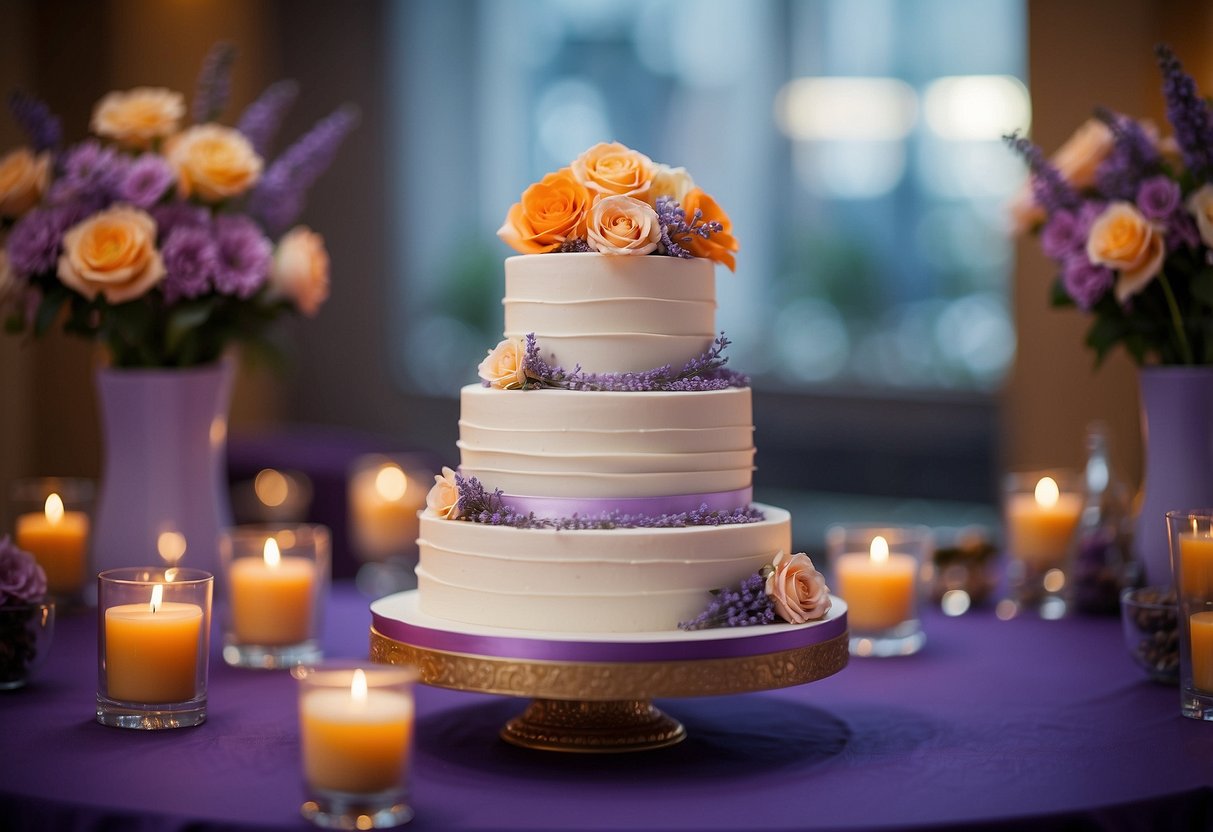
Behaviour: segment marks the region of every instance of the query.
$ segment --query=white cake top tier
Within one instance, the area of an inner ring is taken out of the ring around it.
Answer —
[[[709,348],[717,334],[715,326],[716,301],[713,262],[700,258],[688,259],[665,256],[607,256],[595,253],[551,253],[509,257],[505,262],[505,338],[518,338],[534,332],[544,360],[571,371],[576,365],[591,373],[641,372],[668,364],[677,369]]]

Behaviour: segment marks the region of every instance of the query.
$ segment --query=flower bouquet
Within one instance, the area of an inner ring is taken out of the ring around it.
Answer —
[[[269,323],[288,311],[313,316],[328,296],[328,259],[322,237],[304,226],[290,227],[303,208],[306,192],[325,170],[358,117],[350,107],[337,110],[276,156],[270,155],[277,131],[298,90],[290,81],[272,85],[229,127],[214,121],[226,107],[233,50],[223,43],[212,50],[202,68],[187,127],[184,95],[167,89],[143,87],[106,95],[93,110],[90,126],[95,136],[62,148],[60,124],[43,103],[19,92],[10,98],[11,113],[29,136],[29,144],[0,157],[0,295],[10,331],[43,334],[61,321],[65,332],[105,342],[115,368],[177,368],[213,364],[233,342],[258,342]]]
[[[1031,194],[1020,200],[1015,210],[1018,227],[1038,231],[1041,248],[1059,267],[1051,298],[1056,307],[1076,306],[1094,318],[1086,339],[1099,363],[1120,343],[1138,364],[1213,365],[1213,111],[1169,47],[1157,48],[1167,115],[1175,135],[1162,137],[1151,123],[1100,108],[1050,160],[1026,138],[1009,135],[1008,142],[1025,158],[1031,169]]]
[[[16,688],[25,684],[33,670],[44,659],[53,633],[54,615],[54,604],[44,598],[47,588],[45,572],[32,555],[16,546],[6,536],[0,539],[0,690]]]

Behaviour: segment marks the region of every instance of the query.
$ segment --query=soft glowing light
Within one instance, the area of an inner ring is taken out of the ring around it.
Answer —
[[[263,558],[267,567],[274,568],[279,567],[281,556],[277,541],[272,537],[266,539],[263,550]]]
[[[1065,573],[1060,569],[1054,568],[1047,571],[1042,579],[1042,585],[1045,590],[1049,592],[1057,592],[1061,591],[1065,584]]]
[[[162,605],[163,601],[163,584],[155,584],[152,589],[149,607],[151,612],[156,613]]]
[[[46,499],[44,507],[45,516],[51,525],[56,525],[62,520],[64,513],[64,505],[60,496],[56,493],[52,492]]]
[[[954,617],[962,615],[969,610],[971,603],[971,597],[964,589],[953,589],[945,592],[941,599],[941,608],[945,615]]]
[[[870,558],[873,563],[883,563],[887,561],[889,557],[889,547],[886,539],[882,536],[877,535],[872,541],[870,548]]]
[[[254,490],[259,500],[268,507],[278,507],[284,503],[289,493],[289,484],[287,479],[281,472],[268,467],[257,474],[254,481]]]
[[[166,563],[175,563],[181,559],[187,548],[187,542],[185,537],[181,532],[169,530],[160,533],[157,540],[157,548],[160,556]]]
[[[997,75],[944,77],[936,79],[925,90],[923,107],[926,123],[940,138],[959,141],[991,141],[1013,132],[1027,133],[1031,123],[1031,109],[1029,93],[1023,83],[1013,76]]]
[[[164,571],[164,577],[166,582],[171,582],[175,581],[180,571],[179,567],[170,567]]]
[[[1035,488],[1035,499],[1038,505],[1043,508],[1051,508],[1057,504],[1059,500],[1060,494],[1058,486],[1055,480],[1050,477],[1044,477],[1040,479]]]
[[[917,98],[913,89],[902,80],[885,77],[815,77],[794,79],[786,84],[777,95],[775,105],[777,121],[785,134],[794,140],[809,141],[836,140],[885,141],[905,139],[917,120]]]
[[[356,703],[365,703],[368,694],[367,681],[364,672],[360,667],[354,670],[351,686],[351,699]]]
[[[210,441],[213,448],[219,448],[225,442],[227,434],[227,423],[226,418],[222,416],[218,416],[211,423],[209,434]]]
[[[285,549],[291,549],[295,547],[297,542],[297,538],[296,533],[291,529],[285,528],[278,531],[276,535],[277,546],[280,550]]]
[[[385,501],[394,502],[398,501],[404,497],[407,490],[408,480],[403,470],[397,464],[388,464],[381,467],[378,471],[375,478],[375,488],[380,497]]]

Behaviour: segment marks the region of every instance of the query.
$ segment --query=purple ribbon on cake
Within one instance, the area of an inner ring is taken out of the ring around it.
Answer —
[[[706,505],[708,511],[728,512],[748,506],[752,501],[752,488],[748,487],[731,491],[635,498],[576,498],[540,497],[506,494],[501,495],[502,503],[521,515],[532,513],[538,518],[557,519],[576,516],[593,517],[615,511],[625,515],[655,517],[699,510]]]

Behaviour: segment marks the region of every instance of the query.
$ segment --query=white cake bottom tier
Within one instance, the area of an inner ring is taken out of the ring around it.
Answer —
[[[746,524],[658,529],[581,530],[519,529],[422,516],[417,575],[423,613],[459,622],[529,630],[580,632],[632,632],[676,629],[679,622],[694,619],[711,601],[710,590],[733,586],[791,547],[790,516],[786,510],[757,504],[766,519]]]
[[[506,391],[470,384],[461,391],[460,449],[462,474],[478,478],[488,489],[500,489],[507,495],[572,498],[637,498],[740,491],[751,486],[754,454],[751,393],[747,387],[703,392],[634,392],[618,393],[557,390]]]
[[[577,365],[587,372],[641,372],[668,364],[677,369],[710,347],[717,333],[715,326],[716,303],[713,264],[709,260],[654,256],[606,256],[594,252],[512,256],[505,261],[504,329],[506,337],[521,337],[534,332],[543,358],[570,371]]]

